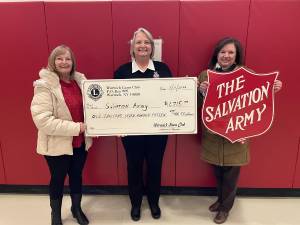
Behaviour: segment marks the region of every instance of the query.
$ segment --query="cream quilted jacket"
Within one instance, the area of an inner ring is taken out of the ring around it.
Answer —
[[[38,129],[37,150],[39,154],[52,156],[65,155],[72,155],[73,153],[72,141],[74,136],[78,136],[80,131],[80,123],[73,122],[70,112],[65,102],[59,81],[58,75],[46,69],[42,69],[39,73],[40,79],[34,82],[34,95],[31,104],[31,112],[34,123]],[[74,79],[81,88],[81,81],[87,78],[82,74],[75,71]],[[88,137],[85,138],[86,150],[88,150],[92,144],[92,139]]]

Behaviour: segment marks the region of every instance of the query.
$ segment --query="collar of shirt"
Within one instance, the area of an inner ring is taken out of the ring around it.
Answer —
[[[147,69],[149,69],[155,71],[155,69],[153,61],[150,59],[147,67],[143,72],[142,68],[141,70],[134,59],[132,62],[132,73],[134,73],[138,71],[140,71],[144,73]]]

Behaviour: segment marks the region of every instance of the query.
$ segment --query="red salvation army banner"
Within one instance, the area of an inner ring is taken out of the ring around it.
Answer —
[[[209,70],[208,71],[208,80],[209,84],[202,109],[202,120],[205,127],[211,131],[224,137],[233,143],[241,139],[248,138],[260,135],[266,132],[272,124],[274,112],[274,96],[273,85],[278,75],[278,72],[274,72],[266,74],[256,74],[242,67],[235,71],[227,73],[219,73]]]

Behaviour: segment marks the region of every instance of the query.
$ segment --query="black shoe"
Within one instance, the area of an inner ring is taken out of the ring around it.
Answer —
[[[161,211],[158,205],[159,204],[153,204],[148,206],[150,206],[150,208],[151,214],[154,219],[159,219],[161,216]]]
[[[77,220],[78,224],[83,225],[88,225],[89,223],[89,221],[86,216],[83,212],[81,208],[77,208],[71,207],[71,211],[74,219],[75,218]]]
[[[60,199],[50,199],[50,205],[52,210],[51,213],[51,225],[62,225],[61,212],[62,198],[58,198]]]
[[[131,217],[133,221],[137,221],[140,220],[141,215],[140,214],[140,207],[132,207],[131,212]]]
[[[217,224],[221,224],[225,222],[227,220],[229,213],[224,211],[219,211],[216,215],[214,219],[214,222]]]
[[[78,224],[82,225],[86,225],[89,224],[89,221],[85,214],[83,212],[81,208],[81,204],[82,194],[71,194],[72,205],[71,210],[73,217],[77,220]]]
[[[212,204],[209,208],[209,211],[212,212],[218,212],[221,204],[217,201],[216,202]]]

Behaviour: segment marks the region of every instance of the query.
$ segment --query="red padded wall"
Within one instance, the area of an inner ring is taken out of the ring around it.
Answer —
[[[36,130],[32,121],[30,111],[30,105],[33,94],[33,81],[39,77],[37,75],[39,70],[46,62],[48,53],[45,24],[43,9],[43,3],[0,3],[0,25],[1,35],[0,48],[1,53],[0,57],[1,79],[2,85],[0,89],[1,103],[1,112],[0,121],[1,127],[0,131],[1,145],[7,181],[7,184],[44,184],[48,182],[47,177],[48,171],[44,160],[41,156],[37,155],[35,150],[36,144]]]
[[[111,2],[45,2],[45,8],[48,38],[50,49],[52,49],[61,44],[66,44],[71,47],[75,54],[77,62],[77,70],[87,74],[88,79],[103,79],[112,78],[113,66],[113,48]]]
[[[5,170],[3,160],[1,144],[0,142],[0,184],[4,184],[6,183],[5,174]]]
[[[179,1],[130,1],[126,2],[120,1],[113,1],[112,6],[113,25],[114,47],[114,65],[115,69],[130,60],[129,49],[129,42],[132,37],[134,31],[141,27],[148,29],[152,34],[154,38],[162,37],[163,41],[163,51],[162,55],[163,61],[167,63],[175,76],[177,72],[178,58],[179,19]],[[170,186],[175,185],[175,136],[169,138],[169,140],[164,159],[162,177],[162,184]],[[120,141],[118,145],[119,179],[119,184],[126,184],[127,179],[126,164],[124,150]]]
[[[47,2],[45,5],[46,20],[49,45],[51,50],[59,44],[66,44],[71,47],[75,54],[78,66],[77,70],[85,74],[88,79],[103,79],[112,78],[113,72],[113,50],[111,2]],[[117,168],[117,158],[116,137],[102,137],[100,138],[95,138],[93,146],[89,152],[88,159],[84,173],[84,180],[85,184],[96,185],[118,185]]]
[[[143,27],[149,30],[152,34],[154,38],[163,38],[163,50],[162,57],[163,61],[169,65],[174,75],[176,75],[178,66],[178,51],[179,29],[179,2],[170,0],[168,1],[113,1],[112,3],[114,48],[114,68],[117,69],[120,65],[130,61],[129,48],[129,42],[131,39],[134,31],[136,31],[139,27]]]
[[[226,1],[181,1],[180,22],[179,66],[179,74],[184,75],[188,74],[192,76],[198,76],[202,70],[207,68],[208,62],[214,46],[217,41],[222,38],[228,36],[232,36],[238,38],[245,46],[247,31],[249,8],[249,1],[245,0],[241,1],[230,0]],[[179,135],[177,141],[176,170],[176,186],[214,186],[214,181],[210,166],[200,159],[201,127],[198,126],[198,135]],[[200,119],[199,113],[198,118]]]
[[[298,150],[297,165],[296,163],[295,170],[296,168],[294,179],[293,188],[300,188],[300,153],[299,155],[300,149],[300,136],[299,139]]]
[[[249,28],[248,32],[246,62],[248,66],[257,72],[270,72],[276,70],[280,71],[279,79],[283,81],[283,89],[275,95],[275,117],[270,131],[262,136],[252,139],[251,146],[251,154],[252,158],[249,166],[242,170],[240,185],[244,187],[256,187],[291,188],[293,183],[293,178],[297,157],[300,128],[300,109],[299,100],[295,98],[299,93],[299,78],[298,69],[295,74],[295,65],[299,65],[299,55],[300,49],[299,45],[300,35],[299,23],[300,19],[300,1],[285,0],[275,1],[270,1],[252,0]],[[300,173],[299,166],[296,174]]]

